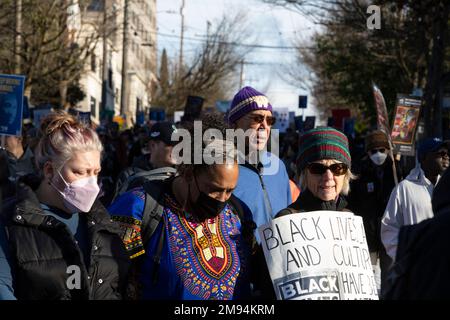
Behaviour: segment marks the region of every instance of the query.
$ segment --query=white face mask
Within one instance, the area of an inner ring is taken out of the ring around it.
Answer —
[[[382,165],[385,161],[387,157],[387,155],[386,153],[382,153],[378,151],[375,153],[370,155],[370,158],[375,165]]]
[[[100,189],[98,185],[96,176],[91,176],[84,178],[76,180],[69,184],[65,180],[62,176],[58,170],[59,175],[66,186],[62,192],[52,184],[51,185],[60,193],[63,198],[64,205],[71,213],[80,212],[89,212],[99,193]]]

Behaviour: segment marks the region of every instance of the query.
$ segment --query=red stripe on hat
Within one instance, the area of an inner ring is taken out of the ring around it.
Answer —
[[[343,148],[340,148],[336,146],[327,144],[323,144],[321,145],[316,145],[310,148],[309,148],[303,152],[301,158],[306,159],[312,154],[317,153],[323,150],[330,151],[334,151],[340,154],[344,155],[345,158],[351,163],[351,159],[347,154]]]

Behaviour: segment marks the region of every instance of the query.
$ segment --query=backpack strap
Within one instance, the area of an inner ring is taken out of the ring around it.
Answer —
[[[159,224],[161,220],[163,213],[163,194],[167,187],[167,183],[165,181],[157,180],[149,180],[144,183],[143,187],[145,191],[145,202],[143,215],[142,222],[142,229],[141,231],[144,247],[149,240]]]

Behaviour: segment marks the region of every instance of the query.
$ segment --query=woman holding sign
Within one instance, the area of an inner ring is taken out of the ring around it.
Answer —
[[[297,200],[287,208],[280,211],[276,216],[279,217],[288,214],[299,212],[322,210],[341,211],[347,211],[347,203],[343,196],[348,194],[349,190],[349,183],[354,177],[350,170],[351,164],[351,159],[347,137],[342,132],[330,127],[318,127],[303,134],[300,139],[299,152],[297,159],[297,165],[300,176],[301,193]]]
[[[300,177],[300,184],[301,192],[297,200],[288,207],[277,213],[276,218],[293,213],[323,210],[332,211],[348,211],[346,201],[342,195],[346,195],[349,191],[349,183],[353,176],[350,170],[351,160],[348,144],[348,139],[343,133],[330,127],[320,127],[306,132],[300,137],[299,152],[297,158],[297,166]],[[266,298],[275,298],[272,283],[267,267],[258,277],[257,283]],[[262,262],[259,262],[261,266],[268,267]]]

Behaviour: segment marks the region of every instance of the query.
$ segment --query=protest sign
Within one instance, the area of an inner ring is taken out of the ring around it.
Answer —
[[[398,94],[397,99],[395,113],[394,122],[391,134],[391,137],[395,152],[403,155],[414,156],[415,152],[414,143],[417,126],[420,113],[420,109],[422,102],[420,98],[414,96],[402,94]]]
[[[289,126],[289,109],[287,108],[274,108],[273,110],[273,114],[276,119],[276,121],[273,127],[273,129],[277,129],[281,132],[284,133]]]
[[[357,300],[361,299],[378,300],[378,294],[363,225],[362,218],[350,212],[320,211],[314,211],[287,215],[274,219],[269,223],[258,228],[266,260],[277,298],[283,300]]]
[[[305,119],[303,126],[303,129],[305,132],[311,130],[315,128],[315,123],[316,117],[314,116],[306,116]]]
[[[391,132],[387,110],[385,102],[384,97],[380,89],[372,82],[372,86],[375,103],[376,108],[377,112],[377,128],[385,133],[388,139],[389,144],[390,148],[389,151],[389,155],[392,161],[392,167],[395,184],[398,185],[397,169],[396,168],[394,158],[394,153],[393,149],[394,147],[391,136]]]
[[[6,135],[21,136],[23,112],[23,98],[25,77],[20,75],[10,75],[0,74],[0,134]]]
[[[40,128],[41,123],[44,118],[53,111],[51,110],[53,109],[49,109],[45,108],[47,109],[34,109],[33,114],[33,123],[36,128]]]
[[[388,116],[387,109],[383,95],[380,89],[373,83],[372,86],[375,103],[376,108],[377,112],[377,125],[378,129],[384,132],[388,135],[389,135],[391,131],[390,129],[389,120]]]
[[[346,118],[350,118],[351,116],[351,111],[348,109],[332,109],[333,125],[334,128],[338,130],[343,131],[344,123],[344,119]]]

